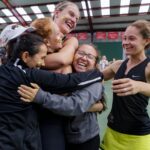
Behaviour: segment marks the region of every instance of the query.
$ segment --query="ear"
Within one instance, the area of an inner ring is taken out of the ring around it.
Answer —
[[[47,53],[48,52],[49,53],[53,53],[54,51],[51,46],[51,44],[49,40],[45,39],[44,40],[44,41],[48,49]]]
[[[146,41],[145,44],[145,46],[148,46],[150,43],[150,38],[148,38],[144,41]]]
[[[26,51],[22,53],[21,58],[26,64],[28,60],[28,59],[30,55],[29,56],[29,52]]]
[[[44,43],[45,43],[47,47],[50,47],[51,45],[49,40],[48,39],[44,39]]]
[[[60,13],[60,12],[61,11],[57,10],[53,12],[55,13],[54,14],[55,18],[59,18],[58,17]]]

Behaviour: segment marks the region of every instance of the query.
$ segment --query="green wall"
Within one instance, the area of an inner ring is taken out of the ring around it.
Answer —
[[[122,59],[123,55],[122,46],[121,41],[114,42],[116,41],[110,42],[106,42],[106,41],[104,42],[94,42],[94,43],[100,52],[101,56],[103,55],[107,55],[106,56],[109,61],[112,61],[113,58],[118,59]]]

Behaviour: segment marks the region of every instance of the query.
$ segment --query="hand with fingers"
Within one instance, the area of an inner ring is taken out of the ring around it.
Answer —
[[[112,88],[113,92],[117,94],[119,96],[126,96],[136,94],[140,91],[140,82],[138,81],[133,80],[128,78],[124,78],[122,79],[114,80],[112,83]]]
[[[20,85],[20,87],[18,87],[18,91],[17,91],[21,96],[21,98],[19,98],[25,102],[33,102],[36,95],[40,87],[36,84],[35,83],[31,83],[31,86],[33,87],[31,87],[24,85]]]

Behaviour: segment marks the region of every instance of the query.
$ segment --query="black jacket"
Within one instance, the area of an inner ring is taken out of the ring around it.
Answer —
[[[90,84],[99,80],[101,80],[101,72],[94,70],[89,72],[77,74],[73,74],[65,75],[52,73],[48,71],[41,70],[35,69],[28,69],[25,64],[19,60],[14,63],[9,62],[9,63],[0,67],[0,150],[41,150],[41,145],[37,115],[33,105],[21,101],[18,92],[17,94],[17,89],[20,84],[30,85],[30,82],[38,83],[41,88],[48,90],[52,92],[63,92],[71,89],[75,89],[79,86],[83,87],[86,85],[80,83],[84,81],[91,80],[91,82],[85,84]]]

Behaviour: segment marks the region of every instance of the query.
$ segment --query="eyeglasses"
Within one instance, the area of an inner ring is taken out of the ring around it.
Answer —
[[[77,54],[82,57],[86,56],[87,59],[92,60],[96,60],[97,57],[93,55],[88,53],[88,54],[82,51],[77,51]]]

